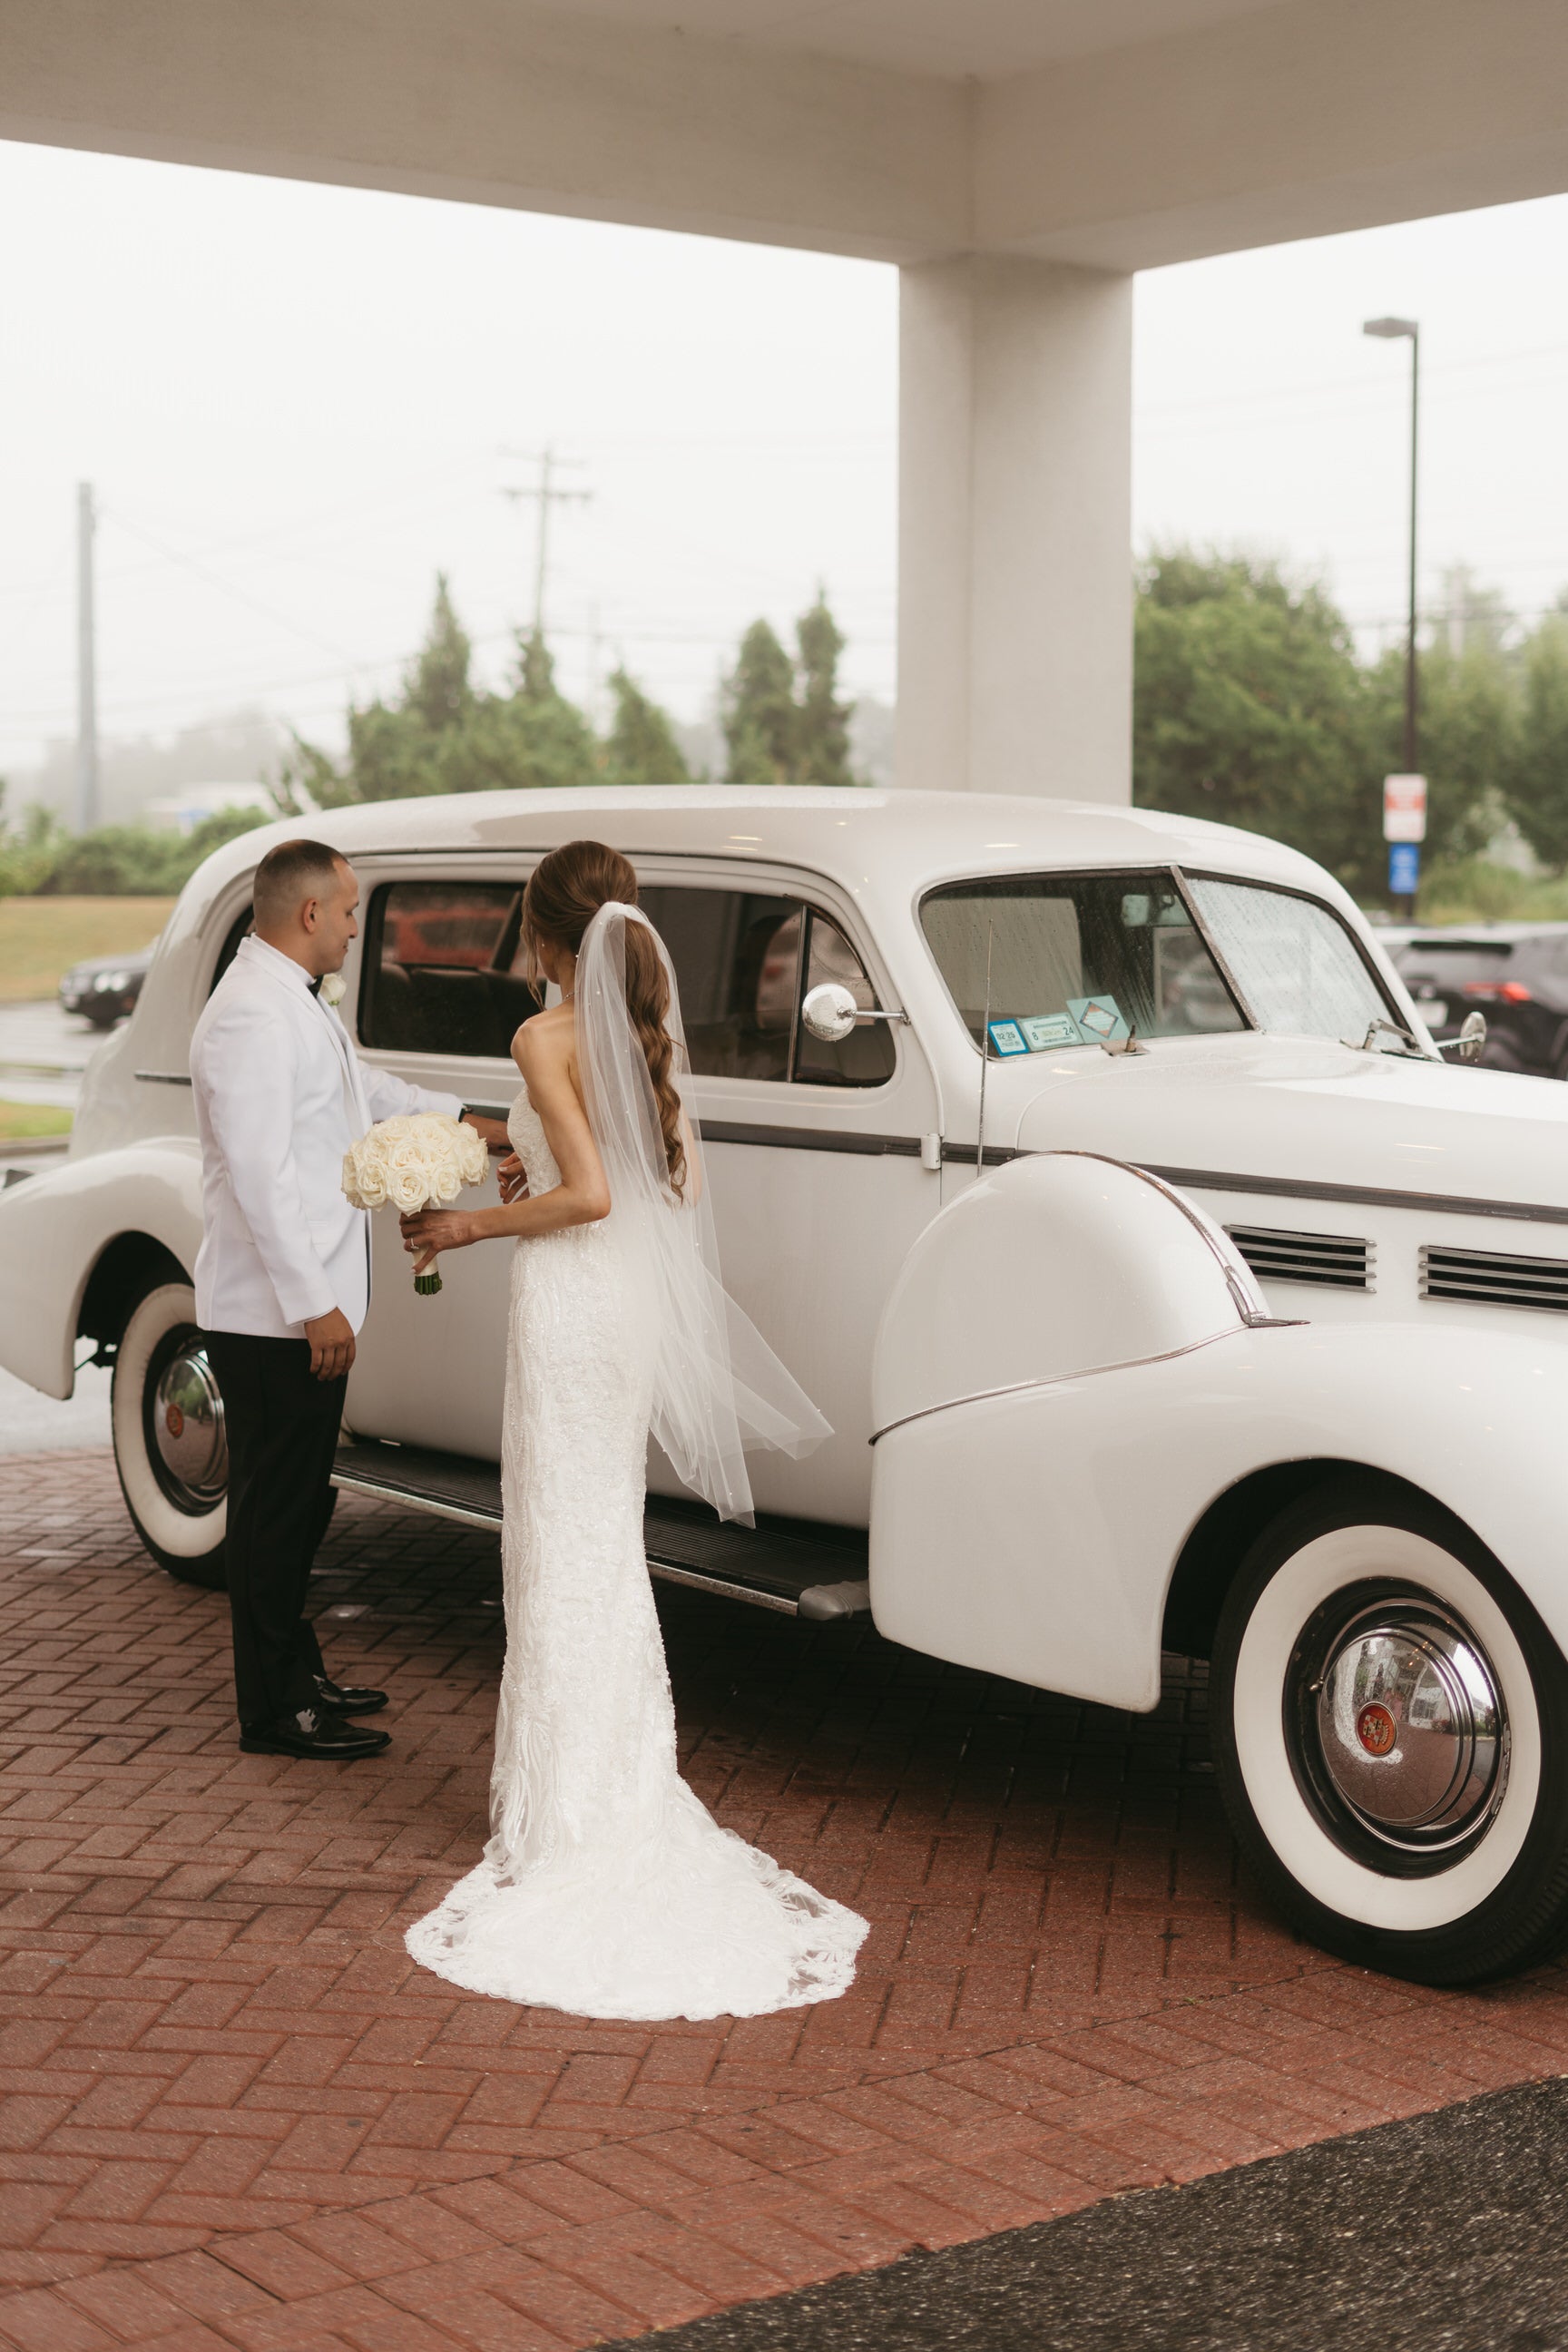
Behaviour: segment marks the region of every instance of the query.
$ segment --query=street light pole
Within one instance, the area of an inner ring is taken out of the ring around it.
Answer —
[[[1405,772],[1418,772],[1417,558],[1419,378],[1419,331],[1414,321],[1410,324],[1411,379],[1408,601],[1404,761]]]
[[[1364,322],[1363,334],[1383,340],[1408,340],[1411,347],[1411,394],[1409,462],[1409,510],[1407,617],[1403,761],[1405,773],[1409,777],[1419,773],[1417,595],[1419,367],[1419,328],[1417,320],[1387,316]],[[1410,911],[1414,911],[1414,891],[1410,892]]]

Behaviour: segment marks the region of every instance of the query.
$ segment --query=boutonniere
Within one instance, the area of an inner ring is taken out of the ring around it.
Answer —
[[[346,983],[341,972],[333,972],[323,976],[320,991],[321,1001],[330,1008],[335,1008],[341,1002],[346,992]]]

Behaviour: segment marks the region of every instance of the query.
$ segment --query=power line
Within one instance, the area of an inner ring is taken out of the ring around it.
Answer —
[[[538,511],[532,630],[535,638],[542,638],[547,572],[550,513],[553,505],[587,504],[594,495],[589,488],[552,487],[552,473],[557,465],[580,465],[583,461],[575,459],[558,459],[549,445],[542,451],[526,458],[539,468],[536,485],[506,488],[502,494],[514,503],[535,502]],[[523,451],[507,450],[501,454],[513,457],[525,457]]]
[[[165,559],[268,619],[353,667],[352,658],[338,645],[324,639],[289,615],[253,597],[195,559],[172,549],[115,509],[100,509],[124,530]]]

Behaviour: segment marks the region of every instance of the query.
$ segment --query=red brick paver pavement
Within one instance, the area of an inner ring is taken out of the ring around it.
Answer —
[[[392,1756],[345,1769],[238,1756],[230,1722],[223,1601],[171,1582],[139,1552],[102,1454],[0,1462],[0,1596],[7,1633],[0,1693],[0,2336],[22,2352],[560,2352],[1076,2207],[1125,2187],[1173,2180],[1568,2066],[1568,1978],[1557,1969],[1483,1995],[1437,1996],[1341,1968],[1293,1940],[1237,1883],[1204,1748],[1202,1678],[1175,1672],[1156,1717],[1130,1719],[921,1660],[856,1625],[813,1627],[681,1593],[663,1598],[687,1770],[721,1818],[873,1920],[858,1984],[843,2001],[763,2021],[616,2028],[471,1998],[411,1968],[400,1935],[479,1852],[500,1636],[496,1546],[441,1523],[348,1501],[323,1554],[319,1601],[337,1671],[392,1687]]]

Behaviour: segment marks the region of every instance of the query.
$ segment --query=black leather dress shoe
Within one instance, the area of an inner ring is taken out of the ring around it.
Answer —
[[[387,1693],[366,1686],[342,1686],[324,1675],[313,1676],[321,1708],[340,1716],[363,1715],[377,1712],[387,1705]]]
[[[358,1726],[323,1707],[308,1706],[267,1722],[242,1725],[239,1745],[243,1752],[282,1755],[344,1762],[382,1753],[391,1745],[388,1733]]]

